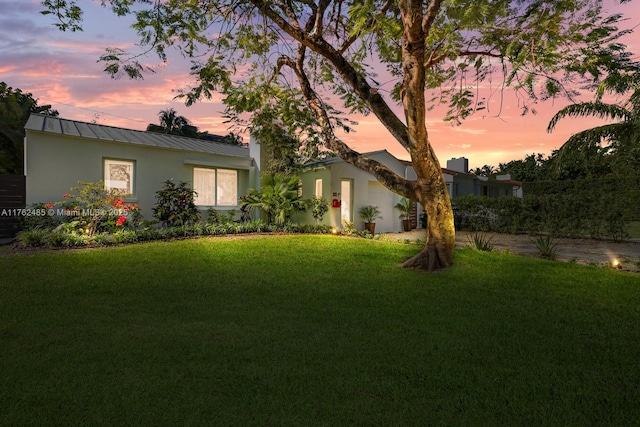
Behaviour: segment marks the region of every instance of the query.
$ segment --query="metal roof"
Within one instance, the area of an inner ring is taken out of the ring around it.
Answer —
[[[326,166],[337,163],[346,162],[341,157],[337,156],[331,157],[326,157],[322,159],[314,159],[310,160],[303,165],[304,167],[309,169],[319,167]],[[385,152],[395,158],[385,149],[375,151],[363,153],[360,155],[365,156],[370,156],[381,153]]]
[[[208,153],[222,155],[240,157],[249,157],[249,149],[245,146],[238,146],[211,141],[166,134],[128,129],[70,120],[55,117],[32,113],[25,126],[26,130],[65,135],[123,143],[127,143],[169,149]]]

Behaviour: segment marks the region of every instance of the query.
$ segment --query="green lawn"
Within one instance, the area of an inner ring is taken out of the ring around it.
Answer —
[[[443,273],[428,274],[400,269],[399,263],[417,250],[416,246],[330,236],[278,236],[234,239],[218,238],[155,243],[100,249],[0,257],[0,426],[57,425],[241,425],[634,425],[640,418],[640,275],[607,269],[468,250],[457,250],[454,267]]]

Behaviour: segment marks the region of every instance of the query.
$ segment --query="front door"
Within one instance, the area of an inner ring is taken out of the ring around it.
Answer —
[[[341,179],[341,219],[346,221],[353,222],[352,207],[352,181],[348,179]]]

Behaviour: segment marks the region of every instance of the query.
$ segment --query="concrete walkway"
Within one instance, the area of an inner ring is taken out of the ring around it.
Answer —
[[[620,242],[608,240],[576,239],[564,238],[553,238],[557,251],[557,260],[562,261],[569,261],[584,264],[599,265],[603,266],[610,265],[614,262],[621,263],[623,269],[631,271],[640,271],[640,239],[630,239]],[[524,234],[518,235],[495,233],[485,233],[496,250],[507,250],[512,253],[526,256],[539,257],[539,251],[536,245],[535,236]],[[385,233],[388,237],[402,241],[406,239],[424,241],[426,237],[426,230],[422,229],[408,232],[392,233]],[[460,248],[469,245],[472,238],[475,234],[474,232],[456,231],[456,247]]]

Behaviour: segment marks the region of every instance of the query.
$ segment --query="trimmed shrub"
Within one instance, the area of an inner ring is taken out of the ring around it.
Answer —
[[[555,236],[572,237],[607,238],[618,240],[628,237],[626,230],[628,225],[634,218],[636,200],[627,201],[621,198],[616,193],[604,194],[600,191],[584,191],[577,193],[526,194],[522,199],[512,197],[492,198],[473,196],[461,196],[453,200],[455,227],[460,230],[509,233],[547,233]]]
[[[181,226],[196,223],[199,219],[199,211],[194,201],[195,191],[188,187],[188,183],[184,182],[180,182],[176,185],[172,180],[166,180],[162,189],[156,192],[156,205],[153,209],[153,216],[157,218],[167,227]]]

